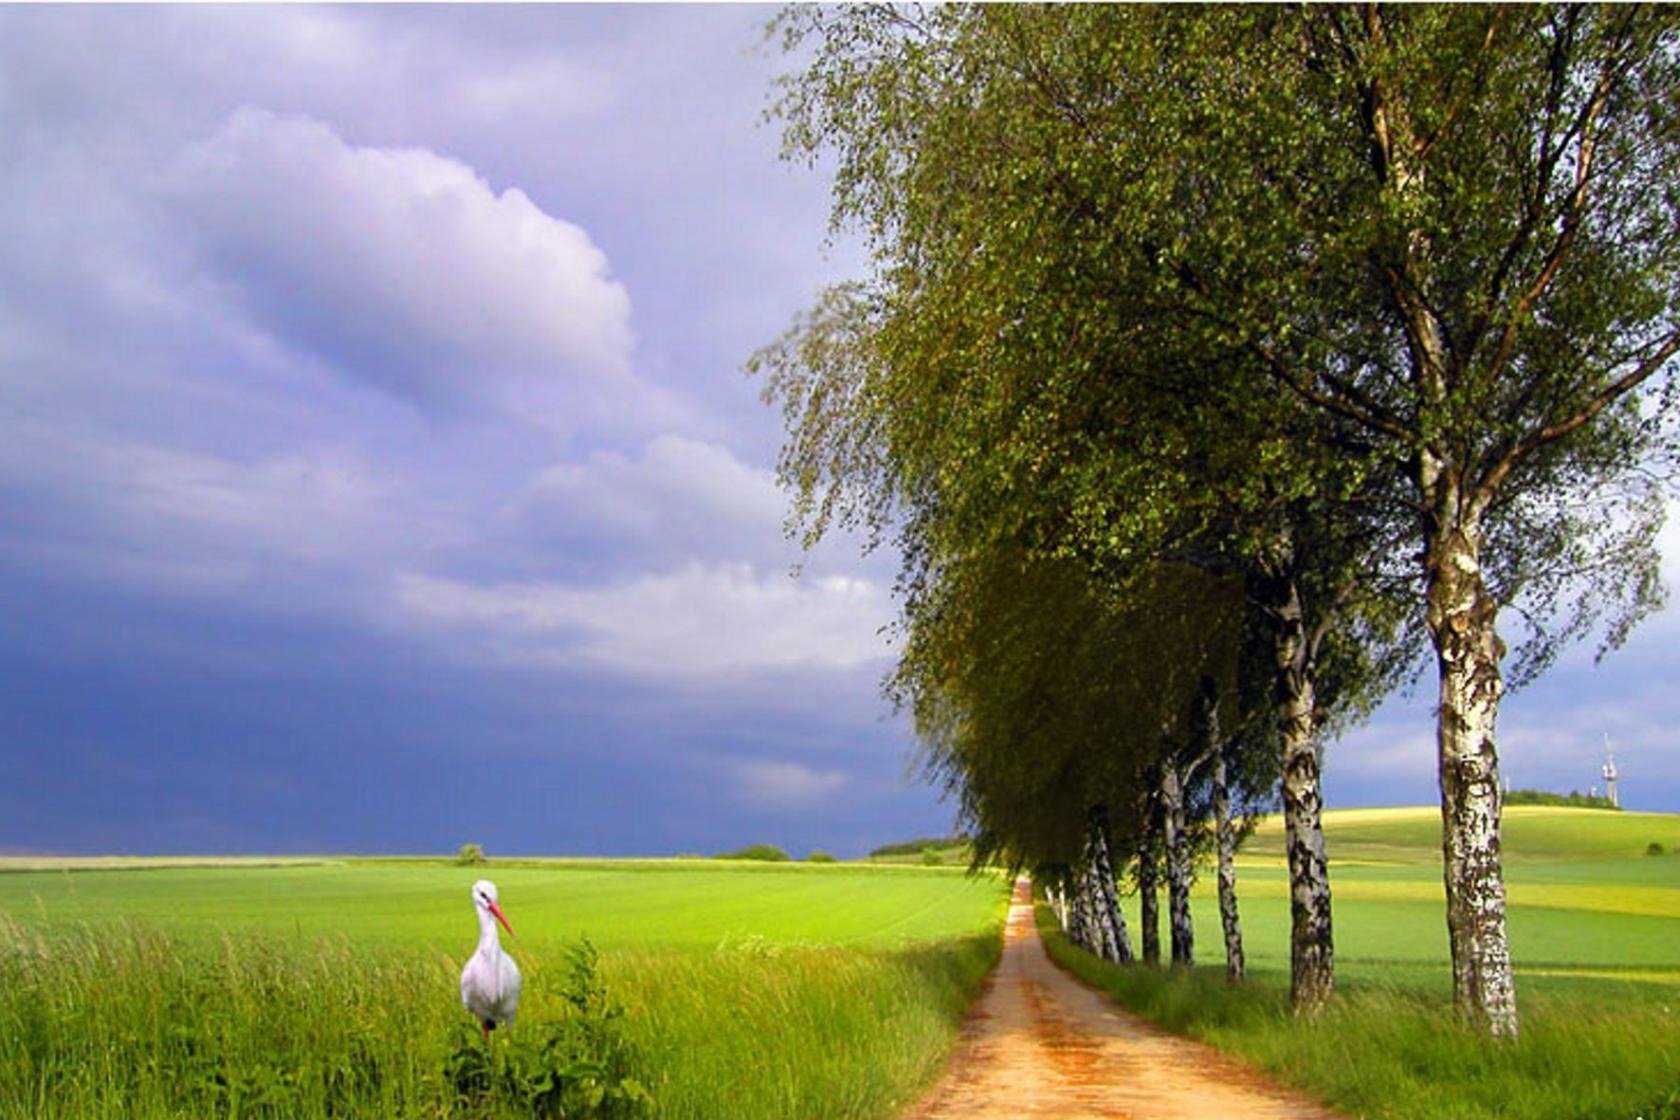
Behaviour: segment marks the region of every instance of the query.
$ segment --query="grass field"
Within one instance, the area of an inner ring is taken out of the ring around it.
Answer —
[[[1050,936],[1053,954],[1136,1010],[1172,1028],[1235,1051],[1354,1116],[1416,1120],[1636,1120],[1680,1120],[1680,855],[1646,856],[1653,841],[1672,854],[1680,844],[1680,816],[1542,807],[1509,808],[1504,832],[1511,935],[1524,1028],[1516,1046],[1489,1046],[1454,1024],[1439,853],[1439,815],[1433,808],[1327,812],[1339,1001],[1320,1021],[1297,1021],[1288,1014],[1288,898],[1278,822],[1264,821],[1241,857],[1238,888],[1252,982],[1238,993],[1223,985],[1223,952],[1211,882],[1199,883],[1194,904],[1201,967],[1189,973],[1113,968]],[[1136,922],[1135,899],[1130,899],[1127,919]]]
[[[533,1056],[568,1018],[568,956],[584,935],[601,949],[599,977],[627,1014],[607,1024],[632,1050],[659,1117],[893,1117],[935,1074],[962,1012],[997,952],[1004,886],[943,868],[713,861],[499,861],[480,869],[419,860],[160,861],[125,870],[77,861],[75,870],[0,858],[0,1117],[505,1117],[541,1114],[527,1103],[461,1091],[460,1062],[484,1053],[456,997],[456,974],[476,935],[466,885],[485,874],[498,882],[528,982],[519,1030],[491,1051],[500,1070],[542,1075]],[[1680,855],[1645,856],[1649,844],[1680,850],[1680,817],[1521,806],[1507,812],[1506,860],[1524,1037],[1516,1047],[1488,1047],[1452,1024],[1435,810],[1362,810],[1328,814],[1340,998],[1325,1018],[1301,1023],[1287,1015],[1287,888],[1276,822],[1263,822],[1241,857],[1240,893],[1253,983],[1235,994],[1224,987],[1210,881],[1196,889],[1201,968],[1188,973],[1113,969],[1052,940],[1052,950],[1144,1014],[1245,1056],[1355,1116],[1457,1120],[1582,1118],[1680,1120]]]
[[[989,895],[955,870],[737,861],[521,861],[474,868],[411,860],[352,860],[305,866],[172,868],[137,871],[21,871],[0,875],[0,913],[42,929],[123,921],[144,921],[186,936],[215,935],[229,929],[308,939],[340,934],[358,944],[437,948],[442,951],[470,951],[477,933],[467,889],[476,878],[493,877],[520,942],[535,950],[587,936],[603,949],[712,947],[731,940],[758,938],[785,944],[889,945],[904,939],[936,938],[973,931],[976,905],[989,916]]]
[[[479,876],[493,877],[519,939],[510,946],[528,978],[513,1050],[493,1050],[505,1071],[536,1055],[552,1024],[567,1019],[568,954],[585,935],[601,950],[599,977],[626,1014],[609,1025],[637,1052],[636,1076],[653,1093],[654,1115],[676,1117],[886,1117],[901,1109],[935,1074],[961,1014],[996,954],[1004,886],[941,869],[665,861],[535,861],[468,869],[428,862],[353,860],[310,865],[162,867],[144,870],[17,870],[0,874],[0,1117],[327,1116],[531,1116],[531,1107],[492,1096],[464,1097],[448,1072],[475,1055],[476,1033],[458,1002],[455,978],[477,935],[466,887]]]
[[[1504,835],[1509,924],[1519,986],[1543,989],[1567,976],[1680,983],[1680,854],[1680,816],[1534,806],[1507,809]],[[1439,845],[1440,819],[1434,808],[1333,811],[1325,815],[1336,925],[1336,959],[1343,976],[1355,982],[1366,975],[1441,991],[1450,990]],[[1260,968],[1287,969],[1287,880],[1278,821],[1265,820],[1248,843],[1240,864],[1239,895],[1244,912],[1251,961]],[[1198,927],[1208,931],[1207,953],[1220,953],[1211,880],[1198,886]],[[1655,841],[1670,855],[1646,856],[1645,849]]]

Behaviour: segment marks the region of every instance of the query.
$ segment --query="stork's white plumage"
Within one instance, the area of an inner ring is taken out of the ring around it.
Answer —
[[[513,1026],[522,985],[521,973],[513,959],[502,950],[496,925],[498,921],[512,934],[512,930],[499,906],[497,888],[493,882],[481,879],[472,886],[472,896],[480,928],[477,950],[464,966],[461,977],[461,995],[464,1006],[479,1022],[486,1037],[498,1025]]]

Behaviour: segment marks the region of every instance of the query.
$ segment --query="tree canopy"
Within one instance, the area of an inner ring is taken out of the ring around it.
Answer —
[[[1497,1034],[1516,1033],[1515,1000],[1504,930],[1495,719],[1507,677],[1500,611],[1525,631],[1512,672],[1521,681],[1595,627],[1607,649],[1662,601],[1655,544],[1676,437],[1671,399],[1680,332],[1680,14],[1671,6],[1365,5],[1285,7],[999,6],[789,8],[773,26],[803,63],[778,102],[790,156],[835,158],[835,220],[864,230],[872,250],[871,275],[834,291],[759,362],[789,421],[781,468],[807,532],[819,535],[836,517],[899,540],[909,626],[937,618],[963,565],[989,552],[1075,560],[1100,586],[1164,562],[1258,571],[1279,622],[1279,681],[1303,684],[1292,716],[1299,763],[1318,716],[1317,653],[1345,652],[1340,700],[1354,709],[1378,695],[1406,653],[1396,590],[1435,649],[1449,928],[1459,1005]]]

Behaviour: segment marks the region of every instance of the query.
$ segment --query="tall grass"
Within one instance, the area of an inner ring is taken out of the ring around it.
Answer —
[[[476,1043],[476,1029],[457,1001],[458,962],[434,952],[352,946],[347,940],[253,936],[218,940],[178,937],[133,921],[40,933],[0,918],[0,1118],[320,1117],[427,1117],[516,1115],[512,1103],[461,1099],[448,1072],[453,1055]],[[618,950],[602,954],[599,972],[614,1000],[628,1009],[621,1030],[645,1063],[637,1078],[653,1092],[655,1116],[705,1118],[886,1117],[916,1095],[934,1075],[966,1006],[999,950],[996,936],[977,936],[897,948],[787,947],[752,941],[705,950]],[[548,948],[525,954],[526,990],[517,1031],[535,1030],[564,1016],[562,952]]]
[[[896,1115],[932,1082],[944,1060],[965,1011],[1002,948],[996,932],[951,941],[919,944],[894,951],[750,944],[707,954],[621,955],[610,975],[647,1050],[659,1115],[690,1120],[713,1117],[772,1118],[885,1117]]]
[[[1287,1083],[1353,1115],[1379,1120],[1680,1120],[1680,989],[1662,985],[1595,983],[1589,987],[1567,984],[1524,994],[1522,1035],[1515,1043],[1493,1043],[1457,1023],[1451,1004],[1434,986],[1403,987],[1366,978],[1346,984],[1330,1008],[1314,1019],[1296,1018],[1288,1011],[1288,975],[1262,974],[1237,989],[1225,986],[1222,967],[1166,970],[1110,965],[1070,944],[1042,907],[1038,923],[1051,956],[1075,974],[1110,993],[1116,1001],[1165,1028],[1240,1054]]]

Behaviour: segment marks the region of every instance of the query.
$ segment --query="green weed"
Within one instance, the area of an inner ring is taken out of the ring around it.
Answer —
[[[625,1031],[624,1010],[610,998],[598,972],[599,953],[587,939],[568,952],[567,978],[560,995],[570,1012],[559,1018],[527,1023],[502,1046],[485,1044],[469,1026],[458,1030],[459,1041],[445,1064],[445,1078],[454,1092],[456,1111],[471,1116],[494,1116],[500,1106],[513,1105],[521,1115],[579,1120],[631,1120],[646,1115],[654,1101],[643,1083],[643,1059]]]

